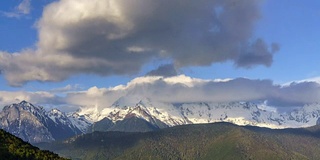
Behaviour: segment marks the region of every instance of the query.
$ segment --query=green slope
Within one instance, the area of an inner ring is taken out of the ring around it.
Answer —
[[[38,148],[33,146],[10,134],[0,129],[0,159],[11,160],[58,160],[62,160],[65,158],[60,158],[58,155],[53,153],[49,151],[42,151]]]
[[[58,153],[74,159],[119,159],[117,160],[133,159],[206,159],[210,160],[215,159],[320,159],[320,147],[319,130],[318,128],[274,130],[256,127],[242,127],[227,123],[216,123],[212,124],[186,125],[169,128],[154,132],[140,133],[106,132],[95,132],[91,134],[83,135],[73,138],[66,142],[47,145],[41,147],[52,150]]]

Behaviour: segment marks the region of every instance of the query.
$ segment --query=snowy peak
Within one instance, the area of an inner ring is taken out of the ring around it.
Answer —
[[[19,105],[27,106],[31,107],[30,106],[34,107],[32,104],[24,100],[20,102]]]
[[[38,117],[40,117],[44,114],[45,110],[41,107],[37,107],[28,102],[24,101],[21,102],[17,104],[14,104],[7,106],[4,107],[3,110],[9,110],[13,108],[17,109],[17,110],[21,111],[23,110],[28,112]]]
[[[128,96],[123,96],[119,98],[119,99],[114,102],[112,106],[115,107],[120,107],[133,106],[137,104],[137,102],[139,102],[143,103],[143,101],[148,101],[148,98],[143,98],[142,100],[139,96],[127,95]]]
[[[70,113],[72,114],[68,114],[68,117],[72,124],[77,128],[83,133],[86,133],[88,128],[88,127],[92,125],[92,122],[88,120],[90,118],[85,115],[80,115],[77,113]]]
[[[62,118],[66,118],[68,116],[64,115],[66,114],[64,113],[59,110],[55,108],[53,109],[48,112],[47,113],[48,116],[54,118],[58,118],[58,119]]]
[[[287,114],[286,117],[287,118],[290,120],[294,120],[302,124],[317,124],[317,121],[320,117],[320,104],[318,103],[313,103],[315,104],[310,104],[306,105],[303,107],[299,109],[297,109]]]
[[[18,106],[19,107],[23,108],[23,109],[28,111],[32,113],[40,113],[46,111],[42,108],[44,107],[37,107],[30,103],[25,101],[23,101],[19,103]]]
[[[106,108],[102,111],[99,119],[108,118],[114,122],[121,121],[128,118],[135,117],[143,119],[151,123],[158,121],[164,122],[167,126],[171,126],[189,124],[223,122],[230,122],[239,125],[249,125],[272,128],[289,128],[306,127],[316,125],[319,117],[320,117],[320,104],[306,105],[298,110],[287,113],[280,113],[270,110],[260,109],[260,106],[254,103],[246,102],[213,103],[208,102],[190,103],[167,103],[155,102],[148,98],[144,98],[140,99],[134,96],[125,96],[116,101],[113,106]]]
[[[85,118],[80,116],[76,117],[72,116],[69,116],[57,109],[53,109],[47,112],[45,110],[43,107],[37,107],[26,101],[22,101],[22,102],[4,107],[0,114],[0,128],[1,128],[21,138],[26,141],[33,143],[42,142],[49,142],[54,140],[67,138],[78,134],[85,133],[86,128],[92,124],[85,120]]]
[[[71,125],[71,123],[69,119],[66,115],[66,114],[55,108],[46,113],[47,116],[56,123],[61,123],[67,125]]]
[[[65,114],[56,108],[53,109],[51,109],[48,113],[49,115],[60,116],[64,115]]]
[[[145,120],[155,126],[155,127],[162,128],[167,125],[163,120],[165,121],[169,119],[172,120],[172,124],[175,123],[181,124],[177,122],[176,122],[169,117],[165,117],[169,115],[169,114],[162,116],[166,118],[164,119],[158,114],[162,114],[154,105],[151,101],[151,100],[147,98],[141,99],[136,98],[138,97],[122,97],[116,101],[113,106],[112,106],[101,111],[101,114],[99,119],[107,118],[111,120],[114,123],[135,117],[138,118]],[[170,125],[168,126],[172,126],[174,125]],[[162,105],[157,105],[160,106]]]
[[[25,101],[22,102],[18,104],[14,104],[7,106],[3,108],[2,112],[0,112],[0,128],[1,128],[9,132],[14,135],[19,137],[24,140],[32,143],[35,142],[49,142],[54,140],[54,138],[46,126],[43,122],[46,120],[45,115],[42,109],[34,106],[31,104]]]

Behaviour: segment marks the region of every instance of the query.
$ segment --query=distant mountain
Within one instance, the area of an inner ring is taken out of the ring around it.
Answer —
[[[119,121],[115,124],[115,125],[108,129],[108,131],[114,131],[131,132],[146,132],[158,130],[160,129],[159,127],[154,125],[147,121],[143,119],[135,117],[132,117],[128,118],[123,119],[125,120]]]
[[[292,128],[307,127],[315,125],[320,122],[320,104],[315,104],[307,105],[297,110],[287,113],[277,113],[279,112],[265,110],[260,106],[254,103],[246,102],[215,103],[202,102],[196,103],[163,103],[155,102],[148,98],[140,99],[135,97],[125,96],[116,101],[111,107],[106,108],[97,114],[101,115],[97,119],[107,119],[115,124],[132,117],[136,117],[146,121],[156,128],[163,128],[180,125],[221,122],[228,122],[240,125],[248,125],[272,128]],[[108,127],[108,129],[104,131],[111,131]],[[98,129],[97,131],[103,131]]]
[[[99,121],[94,123],[90,126],[88,128],[87,132],[90,133],[96,131],[102,131],[100,132],[108,131],[112,126],[113,128],[114,124],[111,120],[107,118],[103,118],[103,119]]]
[[[88,132],[86,133],[91,133],[95,131],[100,131],[104,132],[109,131],[113,131],[132,132],[144,132],[155,131],[160,129],[167,128],[168,126],[162,122],[158,120],[154,123],[146,120],[135,115],[131,115],[131,117],[128,116],[121,120],[114,122],[108,118],[107,117],[99,121],[94,123],[88,128]]]
[[[72,122],[66,114],[62,112],[57,109],[53,109],[51,110],[45,114],[46,118],[46,120],[42,123],[46,124],[46,126],[50,132],[56,140],[62,140],[82,133],[80,129],[75,125]]]
[[[92,124],[88,129],[88,133],[91,133],[95,131],[100,131],[104,132],[109,131],[113,131],[132,132],[144,132],[155,131],[164,128],[169,127],[164,124],[165,123],[160,122],[158,123],[162,123],[161,126],[154,124],[153,124],[149,122],[144,119],[133,116],[134,117],[128,117],[122,120],[120,120],[114,123],[109,119],[107,118],[105,118],[99,121]]]
[[[47,112],[42,107],[38,107],[31,104],[25,101],[20,102],[22,103],[9,105],[4,107],[0,114],[0,128],[5,130],[14,135],[22,139],[31,143],[44,142],[49,142],[55,140],[62,140],[76,135],[85,132],[84,128],[86,128],[91,124],[83,119],[83,117],[74,115],[67,115],[57,109],[53,109]],[[88,126],[81,126],[86,125]]]
[[[65,159],[58,156],[58,155],[53,153],[49,151],[41,151],[40,149],[29,144],[5,131],[0,129],[0,155],[1,159],[10,160],[28,159],[37,160],[49,159],[52,160],[62,160]]]
[[[289,159],[320,159],[320,126],[302,129],[272,129],[249,126],[238,126],[228,123],[222,122],[210,124],[198,124],[177,126],[164,129],[154,132],[137,133],[121,132],[96,132],[88,134],[76,136],[63,142],[50,144],[42,144],[40,148],[51,150],[70,158],[77,159],[119,159],[191,159]]]

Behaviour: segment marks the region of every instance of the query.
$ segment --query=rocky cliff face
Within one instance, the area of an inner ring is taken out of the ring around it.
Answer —
[[[82,130],[77,127],[78,126],[72,123],[76,121],[74,117],[72,117],[72,120],[64,113],[56,109],[46,112],[42,107],[38,107],[31,104],[25,101],[20,102],[22,103],[9,105],[4,107],[0,114],[0,127],[10,133],[22,139],[31,143],[44,142],[49,142],[55,140],[61,140],[78,134],[83,133]]]

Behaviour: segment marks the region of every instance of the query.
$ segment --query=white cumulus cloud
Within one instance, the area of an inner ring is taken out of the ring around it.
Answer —
[[[0,70],[12,86],[20,86],[29,81],[61,81],[77,74],[96,74],[104,76],[113,75],[131,75],[139,72],[141,67],[155,59],[170,59],[176,69],[188,66],[206,66],[216,62],[233,61],[237,67],[249,68],[256,65],[271,66],[273,59],[273,55],[278,49],[278,44],[269,44],[260,38],[253,40],[254,24],[259,20],[260,16],[259,6],[262,1],[250,0],[243,1],[225,0],[203,0],[195,1],[167,0],[156,1],[142,0],[57,0],[45,7],[42,15],[36,25],[38,30],[38,41],[35,49],[23,50],[18,53],[12,53],[0,52]],[[18,11],[24,14],[30,12],[30,0],[24,0],[18,7]],[[174,71],[170,75],[175,75]]]

